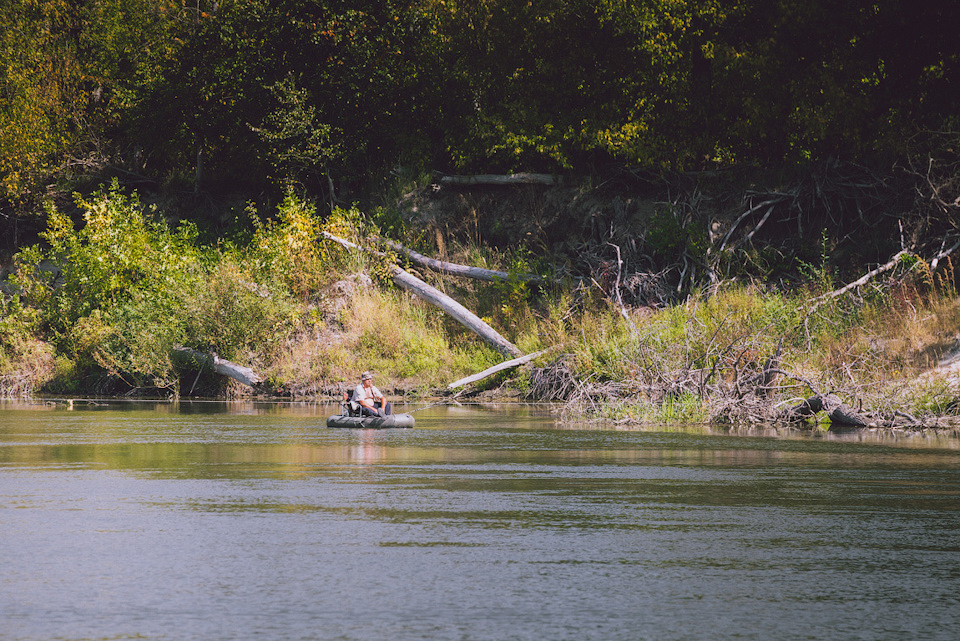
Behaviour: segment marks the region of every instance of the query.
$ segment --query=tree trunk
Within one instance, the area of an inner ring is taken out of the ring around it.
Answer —
[[[835,394],[818,395],[808,398],[798,405],[791,408],[784,413],[784,418],[789,421],[803,420],[823,411],[827,412],[832,425],[850,427],[865,427],[871,425],[868,420],[851,407],[845,404]]]
[[[551,348],[550,348],[504,362],[486,369],[476,374],[458,380],[448,385],[448,389],[454,389],[483,379],[503,370],[518,366],[526,363],[548,352]]]
[[[833,403],[828,407],[829,413],[829,417],[833,426],[852,427],[866,427],[871,423],[853,408],[841,402],[836,396],[831,395]]]
[[[511,275],[506,272],[451,263],[434,259],[426,256],[407,248],[400,244],[388,239],[380,238],[380,242],[394,250],[403,254],[414,263],[439,273],[461,276],[489,282],[504,282],[510,280]],[[517,280],[535,284],[541,284],[542,280],[539,276],[531,274],[514,275]]]
[[[476,334],[504,355],[517,357],[522,355],[521,351],[478,317],[453,299],[399,267],[395,265],[391,270],[392,279],[399,286],[413,293],[417,296],[438,307]],[[350,249],[365,251],[381,256],[385,255],[375,250],[364,248],[327,232],[322,232],[323,237]]]
[[[253,388],[263,381],[252,369],[221,358],[214,353],[205,353],[186,347],[174,347],[172,355],[175,359],[185,363],[190,363],[201,369],[208,368],[221,375],[227,376]]]
[[[788,421],[798,421],[803,420],[812,416],[823,410],[823,401],[821,396],[817,395],[806,399],[798,405],[789,409],[784,412],[784,418]]]
[[[812,305],[807,313],[810,313],[829,300],[836,298],[857,287],[863,286],[876,276],[894,268],[899,264],[902,258],[911,254],[906,250],[902,250],[893,256],[887,263],[868,272],[858,279],[838,289],[820,296],[814,300]]]
[[[397,285],[412,292],[419,297],[437,306],[463,325],[478,335],[485,341],[504,355],[518,357],[522,355],[521,351],[478,317],[453,299],[399,267],[393,267],[390,274]]]
[[[503,175],[481,175],[463,176],[459,175],[443,176],[440,180],[441,185],[456,185],[460,186],[481,185],[495,186],[502,185],[535,184],[551,186],[561,183],[560,177],[550,174],[524,173]]]

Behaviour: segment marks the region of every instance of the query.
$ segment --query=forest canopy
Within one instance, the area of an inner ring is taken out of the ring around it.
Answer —
[[[610,164],[657,170],[694,170],[741,165],[781,165],[830,158],[869,163],[900,154],[919,131],[956,130],[960,97],[955,25],[960,23],[960,4],[883,0],[836,2],[821,0],[541,0],[450,0],[216,0],[3,0],[0,13],[0,198],[13,205],[36,201],[49,183],[103,168],[158,184],[243,185],[248,189],[296,187],[320,195],[332,179],[347,185],[402,165],[450,172],[585,171]]]

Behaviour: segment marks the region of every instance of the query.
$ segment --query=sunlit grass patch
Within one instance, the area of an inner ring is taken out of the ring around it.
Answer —
[[[339,383],[343,389],[353,383],[358,373],[354,356],[345,344],[327,339],[321,340],[310,338],[293,342],[269,364],[266,373],[273,386],[284,390],[295,398],[323,396],[325,387],[336,387]]]
[[[885,389],[887,399],[895,405],[895,410],[919,419],[960,414],[960,376],[955,368],[950,371],[941,373],[931,372],[913,380],[889,384]]]
[[[494,351],[473,337],[454,345],[446,331],[441,313],[401,292],[391,291],[370,291],[357,294],[343,315],[343,323],[346,328],[343,338],[354,357],[359,371],[368,369],[397,384],[408,382],[423,386],[442,386],[460,377],[466,368],[486,368],[498,359]]]

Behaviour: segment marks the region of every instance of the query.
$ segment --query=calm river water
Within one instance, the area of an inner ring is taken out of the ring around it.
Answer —
[[[0,638],[7,640],[186,640],[433,639],[477,640],[960,639],[960,442],[951,438],[733,436],[692,431],[627,431],[558,425],[543,409],[524,407],[440,407],[417,412],[417,429],[378,431],[325,429],[322,422],[335,406],[234,403],[24,405],[0,404]]]

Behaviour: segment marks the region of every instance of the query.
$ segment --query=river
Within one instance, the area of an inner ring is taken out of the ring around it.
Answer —
[[[0,639],[9,640],[374,640],[481,640],[954,639],[960,637],[960,444],[954,437],[778,434],[734,435],[694,429],[624,430],[606,426],[558,425],[546,409],[528,406],[436,407],[418,412],[416,429],[375,431],[326,429],[322,419],[336,407],[306,404],[116,402],[0,404]]]

